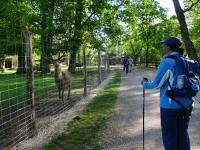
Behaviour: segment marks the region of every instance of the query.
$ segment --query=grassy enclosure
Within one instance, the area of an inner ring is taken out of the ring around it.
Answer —
[[[4,73],[0,74],[0,99],[1,107],[5,107],[8,105],[14,104],[18,102],[23,101],[26,99],[26,81],[26,75],[22,74],[19,75],[14,72],[16,71],[5,71]],[[34,75],[34,88],[36,100],[40,96],[46,96],[45,94],[47,91],[50,92],[53,90],[55,93],[55,88],[54,73],[52,68],[52,72],[47,75],[43,75],[39,72],[35,72]],[[81,90],[83,87],[83,77],[82,72],[78,72],[75,74],[73,74],[72,92],[74,91]],[[96,73],[97,69],[96,67],[89,67],[88,70],[88,76],[92,76]],[[66,66],[63,66],[62,69],[64,71],[66,70]],[[12,99],[12,101],[9,100]]]
[[[73,74],[72,75],[71,99],[67,99],[67,91],[65,91],[64,100],[64,105],[59,98],[57,89],[55,83],[54,74],[54,70],[51,66],[51,72],[45,75],[40,72],[36,71],[34,73],[34,110],[27,96],[29,94],[27,90],[27,79],[26,74],[18,74],[13,70],[6,70],[0,74],[0,137],[0,142],[1,148],[7,147],[11,147],[21,141],[34,135],[33,132],[34,127],[31,125],[34,120],[37,128],[43,127],[51,123],[51,118],[71,108],[76,103],[80,100],[83,95],[84,86],[83,81],[83,74],[81,70]],[[87,67],[87,75],[88,79],[87,82],[87,86],[88,90],[95,88],[98,85],[97,80],[97,66]],[[107,72],[106,73],[102,67],[103,79],[106,78]],[[68,66],[62,65],[62,71],[66,71],[67,67]],[[33,112],[32,114],[33,109],[35,112],[35,118],[36,119],[32,118]]]

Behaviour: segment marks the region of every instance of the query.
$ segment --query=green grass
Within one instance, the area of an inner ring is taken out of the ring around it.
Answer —
[[[26,76],[25,74],[19,75],[14,72],[16,71],[10,70],[6,70],[5,72],[0,74],[0,108],[4,108],[13,104],[15,104],[21,102],[26,101],[27,92],[26,85],[27,81],[26,80]],[[39,72],[35,72],[34,75],[34,86],[35,96],[35,100],[41,99],[42,97],[46,97],[48,91],[49,92],[51,93],[56,91],[56,88],[54,78],[54,74],[53,72],[47,75],[43,75]],[[83,86],[83,74],[80,72],[78,72],[72,75],[73,84],[72,85],[72,92],[76,90],[82,90]],[[97,68],[91,67],[92,68],[88,68],[88,74],[93,75],[97,70]],[[61,69],[66,70],[66,66]]]
[[[109,117],[110,117],[114,110],[114,106],[116,102],[118,90],[121,80],[120,74],[118,73],[113,80],[104,91],[95,97],[92,102],[87,105],[85,109],[80,115],[80,120],[78,121],[73,121],[69,123],[66,127],[66,133],[64,133],[57,137],[51,141],[46,145],[42,148],[45,150],[76,150],[101,149],[99,143],[101,139],[102,135],[106,128],[106,122]]]

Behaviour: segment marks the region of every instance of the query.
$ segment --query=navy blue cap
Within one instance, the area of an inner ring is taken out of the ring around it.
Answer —
[[[181,40],[178,38],[174,36],[172,36],[168,37],[166,40],[159,42],[162,44],[171,46],[176,47],[180,47],[182,44]]]

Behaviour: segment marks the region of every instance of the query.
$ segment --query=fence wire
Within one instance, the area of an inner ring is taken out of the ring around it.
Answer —
[[[65,91],[64,96],[64,103],[60,98],[59,100],[58,90],[55,83],[54,70],[55,70],[54,65],[50,65],[50,73],[41,73],[40,68],[46,66],[38,66],[38,59],[34,56],[28,59],[33,61],[33,66],[27,65],[27,56],[21,54],[25,54],[26,46],[31,43],[25,44],[23,40],[21,41],[21,45],[16,42],[12,47],[14,52],[8,55],[9,45],[10,38],[7,38],[7,45],[5,45],[5,52],[2,72],[0,74],[0,149],[8,149],[17,144],[21,141],[25,140],[34,136],[36,131],[50,124],[52,119],[60,114],[64,111],[66,111],[73,107],[76,103],[80,101],[83,96],[84,89],[83,78],[83,66],[79,66],[77,71],[72,75],[72,79],[71,96],[68,100],[67,95],[67,90]],[[93,89],[99,85],[98,78],[98,73],[96,65],[88,65],[87,80],[87,86],[88,92]],[[28,81],[31,79],[30,76],[27,76],[27,72],[30,71],[30,67],[33,71],[33,92],[29,90],[28,86],[30,86]],[[102,81],[107,77],[108,73],[103,65],[101,65],[101,77]],[[61,67],[63,72],[67,72],[67,61],[63,61]],[[32,99],[29,95],[34,94],[34,103],[32,103]],[[5,37],[9,36],[10,31],[9,31]],[[33,43],[33,48],[38,46]],[[32,55],[36,55],[33,52]],[[34,117],[33,112],[35,115]]]
[[[0,29],[0,37],[5,36],[4,40],[0,39],[0,58],[1,61],[0,65],[1,69],[0,78],[0,149],[8,149],[14,146],[20,142],[34,136],[38,130],[51,124],[52,118],[56,117],[63,112],[68,110],[73,107],[76,103],[80,101],[84,94],[84,78],[83,67],[80,62],[77,68],[76,72],[72,74],[72,79],[71,96],[68,100],[67,89],[64,94],[64,102],[59,97],[58,90],[55,81],[55,67],[51,62],[50,67],[50,71],[47,73],[42,73],[40,68],[46,68],[42,64],[40,59],[48,60],[48,57],[32,52],[32,57],[25,55],[27,50],[26,46],[30,46],[30,42],[26,44],[21,34],[21,38],[16,38],[20,36],[20,29],[16,30],[7,29],[5,32]],[[88,93],[99,85],[99,74],[97,64],[97,62],[93,63],[89,60],[91,62],[87,64],[87,80],[86,82]],[[106,57],[101,62],[101,82],[105,79],[109,73],[106,68]],[[62,62],[61,67],[63,72],[66,72],[69,65],[69,58],[70,52],[68,52],[67,58]],[[30,73],[30,66],[33,71],[33,91],[30,90],[29,83],[31,79],[26,72]],[[32,46],[34,50],[40,47],[34,40]],[[155,62],[156,63],[150,63],[150,67],[157,67],[159,63]],[[32,66],[27,64],[27,59],[32,60]],[[200,101],[200,94],[198,94],[196,98]],[[13,36],[15,38],[12,42]],[[1,53],[2,50],[5,53]],[[33,93],[33,99],[31,97]],[[31,102],[34,100],[34,103]],[[98,57],[96,57],[97,61]]]

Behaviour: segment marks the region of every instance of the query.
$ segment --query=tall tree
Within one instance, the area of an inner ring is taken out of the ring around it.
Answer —
[[[32,26],[30,25],[32,21],[33,11],[30,6],[29,0],[10,0],[6,1],[0,2],[6,5],[2,5],[3,7],[0,12],[1,20],[0,24],[5,23],[4,26],[4,30],[6,31],[4,39],[7,39],[7,43],[6,41],[5,46],[6,48],[4,49],[6,56],[8,53],[6,52],[9,52],[9,54],[17,54],[18,56],[18,64],[17,73],[25,73],[25,53],[24,49],[25,45],[24,40],[21,34],[21,26],[27,26],[25,25]]]
[[[186,21],[185,16],[185,14],[184,13],[191,10],[195,5],[199,3],[200,0],[196,0],[196,2],[192,2],[192,4],[190,6],[183,10],[180,5],[179,0],[173,0],[173,2],[176,13],[180,26],[180,27],[182,38],[185,44],[187,53],[188,53],[189,57],[193,59],[198,60],[198,58],[196,50],[192,41],[190,37]]]
[[[197,5],[192,11],[189,17],[191,17],[188,19],[192,20],[189,22],[191,22],[189,32],[190,32],[190,36],[194,44],[198,54],[199,57],[200,53],[200,33],[199,35],[200,31],[200,15],[199,13],[200,5]]]
[[[41,71],[45,74],[50,72],[50,68],[49,65],[51,62],[52,43],[53,41],[53,21],[54,13],[55,1],[53,0],[41,0],[40,3],[41,22],[41,46],[42,50],[40,66]]]
[[[128,25],[128,29],[127,33],[133,44],[133,40],[135,45],[141,45],[141,47],[139,46],[138,48],[144,51],[143,53],[139,53],[142,55],[145,54],[145,60],[146,66],[148,66],[151,52],[154,43],[157,42],[159,45],[158,41],[155,41],[156,40],[158,36],[157,32],[157,28],[156,24],[159,24],[159,22],[163,22],[166,18],[166,12],[159,4],[159,3],[154,0],[146,0],[138,1],[140,0],[136,1],[133,1],[135,2],[130,1],[130,5],[128,5],[124,11],[123,15],[125,19],[124,20]],[[132,48],[137,47],[129,43],[127,47]],[[138,50],[132,50],[135,52]],[[138,54],[134,55],[137,56],[138,55]]]
[[[105,35],[106,34],[113,33],[112,31],[116,29],[117,28],[111,28],[111,26],[115,27],[115,15],[116,15],[115,11],[116,7],[112,3],[113,0],[101,0],[103,1],[95,0],[89,0],[87,1],[77,0],[72,7],[73,8],[71,12],[71,14],[75,14],[70,17],[74,18],[70,21],[72,22],[71,27],[68,27],[72,29],[69,33],[72,35],[68,38],[68,42],[70,50],[71,55],[70,58],[70,63],[69,70],[72,72],[76,71],[75,70],[75,66],[77,53],[79,50],[83,41],[89,41],[84,39],[85,37],[84,38],[85,31],[95,38],[98,36],[93,36],[94,35],[98,35],[100,32]],[[110,16],[106,17],[110,19],[105,19],[105,14],[108,14],[109,11],[109,15]]]
[[[71,44],[70,48],[71,50],[70,55],[71,53],[70,58],[69,71],[73,73],[75,72],[76,58],[77,53],[81,46],[82,42],[82,37],[83,33],[82,28],[83,28],[82,24],[84,12],[84,6],[85,6],[83,1],[81,0],[77,0],[75,10],[74,31],[74,35],[71,40]]]

